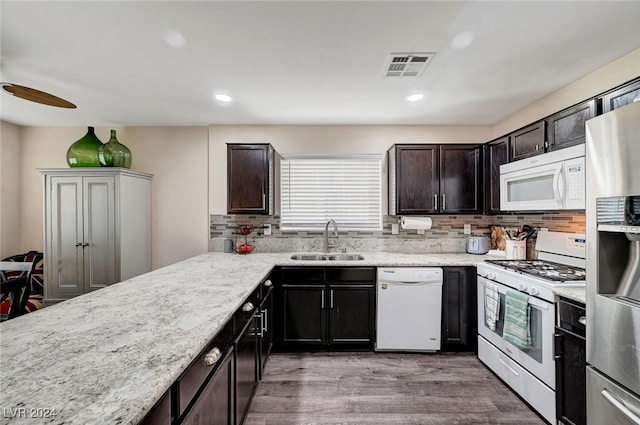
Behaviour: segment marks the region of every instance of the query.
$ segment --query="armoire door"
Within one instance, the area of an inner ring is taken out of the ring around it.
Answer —
[[[117,233],[116,229],[115,182],[114,177],[83,177],[83,208],[84,272],[85,292],[87,292],[104,287],[116,282],[118,275],[117,271],[116,238]]]
[[[50,193],[46,194],[49,201],[47,213],[46,237],[45,264],[47,270],[46,298],[57,300],[64,299],[79,295],[84,292],[83,258],[82,183],[82,177],[61,177],[51,176]]]

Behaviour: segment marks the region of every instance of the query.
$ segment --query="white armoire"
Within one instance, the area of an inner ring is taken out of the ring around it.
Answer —
[[[65,169],[38,169],[44,176],[44,257],[45,285],[44,300],[46,304],[53,304],[147,272],[151,270],[151,174],[120,168],[69,168]]]

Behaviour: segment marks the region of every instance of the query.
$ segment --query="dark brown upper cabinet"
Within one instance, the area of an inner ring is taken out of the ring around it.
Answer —
[[[509,161],[510,162],[522,159],[541,154],[545,152],[545,121],[543,120],[530,125],[510,134],[511,141],[511,145]]]
[[[481,149],[479,145],[394,145],[389,151],[389,215],[415,215],[445,213],[480,213],[482,208],[482,192]]]
[[[390,149],[389,162],[390,215],[399,214],[432,214],[438,212],[438,190],[439,186],[438,173],[438,145],[395,145]]]
[[[602,113],[606,113],[631,103],[640,96],[640,78],[619,88],[605,94],[601,97],[602,105]]]
[[[274,178],[275,172],[274,165],[277,155],[270,144],[227,144],[227,210],[229,214],[248,214],[265,215],[274,214],[276,188],[274,184]]]
[[[557,113],[551,116],[547,119],[548,137],[548,151],[557,150],[579,144],[585,143],[586,133],[585,122],[596,116],[596,103],[595,99],[591,99]]]
[[[500,208],[500,165],[508,163],[509,149],[509,137],[507,136],[490,142],[484,145],[485,179],[484,185],[485,191],[485,214],[498,214],[502,212]]]
[[[481,145],[441,145],[440,150],[440,213],[482,213],[482,178]]]

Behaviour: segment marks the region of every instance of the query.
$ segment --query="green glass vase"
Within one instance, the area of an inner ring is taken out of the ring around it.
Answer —
[[[116,131],[112,129],[110,139],[107,143],[100,147],[99,152],[100,161],[103,166],[109,166],[127,168],[131,168],[132,156],[131,151],[117,140]]]
[[[103,143],[97,138],[94,131],[94,127],[88,127],[87,134],[72,144],[68,149],[66,156],[68,165],[71,167],[101,167],[98,152]]]

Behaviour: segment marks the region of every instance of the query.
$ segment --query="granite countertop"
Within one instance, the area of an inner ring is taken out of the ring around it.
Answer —
[[[555,295],[564,297],[565,298],[579,302],[586,305],[586,287],[554,287],[553,291]]]
[[[361,253],[366,259],[359,261],[298,261],[290,259],[291,253],[282,253],[239,255],[212,252],[200,255],[131,279],[0,324],[0,408],[3,412],[0,423],[39,424],[137,424],[209,341],[231,317],[233,313],[275,266],[343,265],[354,266],[439,266],[474,265],[494,256],[463,254],[425,254]],[[55,411],[55,415],[45,420],[39,415]]]

